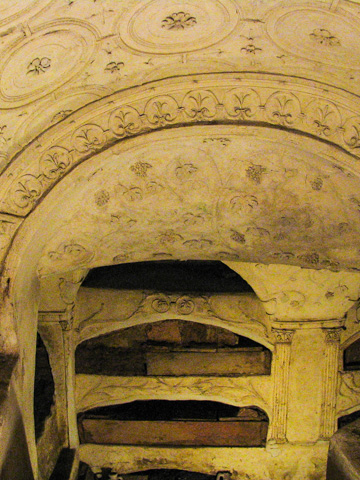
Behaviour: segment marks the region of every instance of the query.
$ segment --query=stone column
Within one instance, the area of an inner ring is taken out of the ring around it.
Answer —
[[[339,328],[324,328],[325,338],[325,358],[322,383],[321,421],[320,426],[320,438],[325,440],[330,438],[334,434],[337,429],[336,422],[336,411],[337,389],[339,373],[340,338],[341,329]]]
[[[275,347],[272,364],[274,384],[273,395],[273,412],[272,425],[270,439],[273,443],[284,443],[287,441],[286,437],[289,382],[290,363],[291,351],[291,345],[294,333],[294,330],[282,329],[273,329],[275,340]]]
[[[61,317],[59,322],[62,329],[63,350],[64,358],[64,372],[66,395],[68,436],[68,444],[69,448],[77,448],[79,444],[75,401],[75,356],[73,338],[73,309],[74,305],[71,305]]]

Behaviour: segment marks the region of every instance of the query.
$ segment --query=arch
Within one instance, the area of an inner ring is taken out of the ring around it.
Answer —
[[[75,370],[77,374],[91,374],[126,377],[139,376],[173,376],[177,377],[187,375],[224,376],[269,375],[271,370],[271,354],[269,350],[260,344],[243,337],[234,334],[227,329],[207,324],[185,320],[168,319],[162,321],[146,323],[139,322],[134,326],[111,332],[106,335],[99,335],[76,346],[75,355]]]
[[[260,447],[265,445],[268,427],[268,418],[265,412],[253,406],[242,408],[235,407],[221,402],[185,400],[157,400],[150,399],[143,401],[138,401],[90,410],[78,416],[78,420],[81,443],[99,443],[100,439],[104,437],[104,444],[134,445],[199,446],[237,446]],[[117,430],[107,431],[110,423]]]
[[[261,79],[255,74],[247,73],[192,75],[153,82],[111,95],[79,110],[58,124],[50,128],[22,151],[7,168],[2,190],[4,194],[0,202],[2,212],[22,216],[28,214],[60,179],[75,166],[97,153],[105,150],[121,140],[152,131],[187,125],[219,123],[245,125],[266,125],[281,129],[285,129],[318,139],[322,142],[339,147],[350,154],[345,164],[356,170],[357,149],[360,141],[357,134],[359,103],[357,97],[343,91],[320,84],[271,74],[263,75]],[[336,119],[336,124],[329,126],[324,119],[321,123],[321,112],[327,105]],[[269,80],[275,81],[277,87],[269,86]],[[27,165],[26,170],[20,169],[20,165]],[[41,152],[39,161],[39,144]]]
[[[111,148],[128,149],[138,141],[153,139],[153,135],[162,136],[164,132],[176,132],[179,136],[192,129],[203,128],[204,133],[210,131],[212,126],[232,128],[242,131],[275,132],[290,137],[289,144],[294,138],[306,144],[317,145],[326,159],[354,178],[358,179],[357,156],[358,139],[354,133],[359,109],[358,100],[344,92],[329,88],[325,98],[322,86],[302,80],[291,81],[285,86],[270,87],[266,80],[280,78],[272,75],[260,80],[255,74],[242,74],[240,83],[237,74],[211,74],[172,79],[168,82],[156,82],[116,94],[85,107],[45,132],[18,154],[2,175],[0,191],[5,193],[0,201],[4,221],[11,220],[14,226],[2,251],[6,259],[2,282],[5,300],[4,315],[14,327],[21,346],[20,357],[15,373],[20,377],[22,365],[28,362],[22,385],[25,392],[32,394],[32,375],[34,364],[34,347],[39,297],[38,264],[44,249],[50,242],[55,232],[55,225],[65,212],[57,210],[57,201],[67,195],[74,186],[73,180],[80,171],[82,162],[96,163],[102,155],[108,155]],[[323,105],[323,100],[342,114],[339,126],[330,130],[328,135],[317,131],[317,123],[305,105]],[[277,262],[298,264],[320,268],[347,268],[347,264],[334,266],[327,257],[314,264],[314,256],[302,253],[289,260],[288,252],[271,252],[277,254]],[[31,439],[33,435],[33,423],[24,407],[24,415],[33,463],[36,464],[36,451]],[[292,110],[288,112],[279,110],[280,97],[288,100]],[[228,260],[238,260],[237,253],[230,249],[225,252]],[[52,223],[46,231],[41,226],[52,217]],[[241,235],[235,235],[234,241],[243,245]],[[217,141],[222,142],[225,137],[217,135]],[[76,269],[80,265],[72,265],[69,270]],[[25,305],[24,298],[33,299]],[[120,256],[116,261],[128,261]],[[11,277],[10,286],[6,281]],[[216,252],[223,255],[223,250]]]

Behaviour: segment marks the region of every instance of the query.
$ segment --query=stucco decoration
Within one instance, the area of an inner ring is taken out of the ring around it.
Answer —
[[[63,185],[54,191],[58,209],[64,212],[61,221],[54,225],[53,238],[48,244],[38,267],[41,275],[98,265],[152,259],[208,259],[297,264],[314,269],[332,269],[351,268],[357,261],[356,236],[360,228],[358,213],[352,200],[357,195],[358,183],[356,176],[339,171],[323,150],[316,154],[317,143],[310,139],[302,140],[295,144],[284,132],[278,132],[276,142],[272,138],[274,131],[256,127],[206,126],[172,130],[152,134],[151,139],[140,137],[115,146],[79,167],[67,177],[69,188],[77,181],[78,190],[69,197]],[[73,154],[58,145],[39,158],[48,181],[59,178],[72,166]],[[93,124],[76,137],[77,149],[100,148],[106,134]],[[34,177],[27,176],[14,194],[19,205],[35,201],[41,187]],[[330,287],[326,300],[330,310],[337,302],[340,286],[332,296]],[[294,291],[289,301],[301,308],[303,301],[302,294]],[[344,201],[351,207],[344,219],[343,210]],[[153,149],[150,155],[147,149],[148,141],[152,141]],[[297,290],[289,285],[288,291]],[[151,224],[151,234],[146,230]]]
[[[285,51],[294,55],[326,64],[344,68],[359,69],[360,53],[360,23],[357,18],[340,9],[336,12],[332,11],[325,7],[319,7],[319,3],[305,4],[295,3],[290,6],[285,6],[272,10],[266,21],[266,29],[271,39]]]
[[[48,94],[80,73],[87,65],[95,53],[97,33],[92,26],[82,21],[73,21],[59,20],[44,24],[33,29],[30,36],[19,35],[18,39],[8,47],[8,52],[3,54],[0,65],[0,108],[13,108],[24,105]]]
[[[139,88],[135,91],[116,94],[68,117],[61,124],[50,129],[22,152],[7,170],[3,186],[4,196],[1,203],[2,210],[19,215],[25,215],[34,208],[42,196],[66,173],[77,164],[124,138],[166,127],[207,122],[227,122],[244,123],[260,122],[301,131],[336,144],[356,156],[359,142],[357,110],[358,100],[335,91],[325,93],[321,90],[300,80],[295,83],[283,80],[278,85],[275,77],[268,77],[276,85],[242,73],[241,78],[230,74],[200,76],[189,79],[171,79],[164,86],[161,82]],[[350,178],[354,173],[350,170],[358,168],[351,156],[347,157],[341,152],[329,152],[338,171]],[[323,179],[309,178],[309,182],[313,182],[313,190],[318,191],[322,189]],[[336,107],[334,115],[323,116],[325,105],[330,112]],[[49,67],[44,68],[37,76],[46,75]],[[56,154],[49,177],[49,163]],[[353,196],[353,207],[357,209],[357,197]],[[19,167],[22,162],[27,165],[26,169]],[[332,122],[341,116],[341,123]],[[62,160],[57,159],[62,151]]]
[[[148,378],[134,377],[123,378],[119,377],[107,377],[95,375],[76,375],[76,403],[78,411],[83,411],[100,406],[111,405],[144,399],[165,399],[180,400],[184,399],[205,400],[213,400],[225,402],[239,406],[255,405],[261,408],[270,416],[271,381],[269,376],[254,376],[250,378],[188,377],[152,377]]]
[[[224,262],[232,268],[250,283],[262,302],[266,311],[273,320],[283,320],[296,321],[341,319],[359,298],[360,278],[359,273],[343,272],[333,272],[281,265],[266,265],[236,262]]]
[[[87,339],[141,323],[148,323],[165,320],[169,318],[216,325],[249,337],[265,345],[271,349],[272,345],[270,339],[270,325],[261,304],[254,295],[249,294],[215,295],[204,295],[200,296],[185,294],[171,294],[158,292],[122,291],[97,289],[95,294],[92,288],[80,288],[76,304],[74,323],[74,327],[77,334],[75,340],[77,344]]]
[[[239,9],[235,2],[231,0],[193,0],[181,1],[153,0],[136,4],[136,7],[128,12],[119,19],[119,33],[121,41],[126,45],[137,52],[155,54],[170,54],[185,53],[210,47],[215,45],[233,31],[238,21]]]
[[[355,411],[359,410],[360,406],[359,396],[360,394],[360,372],[356,371],[351,372],[341,372],[340,380],[339,385],[339,390],[337,406],[337,413],[338,417],[352,413]]]

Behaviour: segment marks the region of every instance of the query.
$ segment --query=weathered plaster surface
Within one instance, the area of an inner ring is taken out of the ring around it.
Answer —
[[[93,405],[120,402],[135,396],[208,396],[236,403],[262,404],[272,421],[267,449],[223,449],[181,450],[80,445],[81,458],[94,466],[114,466],[121,472],[164,466],[207,472],[232,469],[235,478],[244,476],[274,480],[317,480],[324,479],[327,441],[336,428],[336,417],[359,409],[359,372],[342,372],[341,351],[359,337],[360,201],[359,192],[360,102],[360,15],[357,1],[337,0],[260,1],[244,0],[143,0],[2,0],[0,7],[0,242],[1,283],[0,372],[2,404],[0,408],[0,470],[6,464],[12,439],[19,439],[20,478],[48,479],[56,449],[66,444],[77,448],[76,411]],[[173,318],[220,326],[264,344],[273,351],[272,375],[255,378],[189,379],[147,379],[74,377],[74,351],[78,342],[133,325],[163,320]],[[125,262],[168,259],[223,260],[250,283],[256,295],[190,295],[182,293],[90,291],[79,287],[89,268]],[[35,446],[32,404],[37,322],[47,345],[56,386],[55,408],[44,437]]]

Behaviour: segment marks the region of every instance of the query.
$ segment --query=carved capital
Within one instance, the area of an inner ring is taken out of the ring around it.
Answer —
[[[341,332],[342,329],[340,328],[326,328],[325,330],[324,328],[325,338],[325,342],[328,343],[336,343],[336,344],[340,342]]]
[[[272,328],[272,330],[275,340],[276,343],[291,343],[294,335],[295,330],[283,329],[278,329]]]

